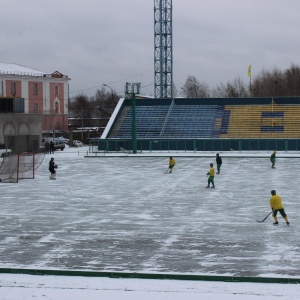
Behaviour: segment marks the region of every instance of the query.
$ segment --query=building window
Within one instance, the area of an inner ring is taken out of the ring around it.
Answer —
[[[59,103],[57,102],[55,102],[55,114],[58,114],[59,112]]]
[[[54,94],[57,96],[59,94],[59,90],[58,85],[55,85],[54,90]]]
[[[16,84],[17,83],[13,82],[11,84],[11,95],[14,96],[16,95]]]
[[[33,109],[34,109],[34,113],[38,113],[38,105],[39,104],[35,103]]]
[[[38,85],[39,84],[35,83],[33,85],[33,95],[38,95]]]

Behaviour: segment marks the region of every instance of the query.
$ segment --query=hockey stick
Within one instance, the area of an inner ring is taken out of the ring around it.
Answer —
[[[260,223],[264,222],[267,218],[271,215],[272,211],[262,220],[261,221],[257,220],[256,221]]]
[[[169,167],[166,172],[163,173],[166,174],[167,174],[170,168]]]

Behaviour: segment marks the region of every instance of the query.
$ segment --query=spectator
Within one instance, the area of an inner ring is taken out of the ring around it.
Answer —
[[[55,150],[54,146],[54,142],[52,141],[50,141],[50,154],[54,154],[54,148]]]

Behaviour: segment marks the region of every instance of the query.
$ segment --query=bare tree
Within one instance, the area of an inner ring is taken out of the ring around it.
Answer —
[[[212,96],[217,98],[221,97],[225,98],[226,97],[247,97],[249,96],[249,92],[247,87],[244,83],[240,78],[236,78],[233,82],[228,82],[225,84],[222,83],[218,86],[212,90]]]
[[[91,105],[95,108],[96,108],[102,113],[104,117],[110,117],[114,110],[118,101],[119,101],[120,97],[116,95],[115,91],[108,92],[107,93],[103,87],[101,90],[97,89],[95,96],[91,101]]]
[[[210,91],[209,87],[207,83],[203,81],[204,82],[199,82],[196,78],[195,76],[188,76],[186,81],[182,88],[181,95],[188,98],[209,98],[210,96]]]
[[[255,77],[251,86],[251,96],[256,97],[264,97],[287,96],[287,94],[285,86],[285,82],[284,73],[278,69],[276,67],[274,70],[270,71],[263,70],[259,75]]]
[[[236,97],[234,98],[243,97],[283,97],[300,96],[300,67],[292,63],[291,67],[283,71],[276,68],[270,71],[264,70],[261,72],[252,80],[251,87],[246,85],[240,78],[236,78],[232,82],[222,83],[222,82],[214,88],[210,90],[208,85],[204,82],[199,82],[195,76],[188,76],[186,81],[181,90],[180,94],[185,97],[196,98],[212,97],[217,98]]]
[[[70,103],[69,114],[71,117],[79,120],[81,124],[81,141],[85,140],[84,139],[84,127],[89,126],[90,126],[91,112],[90,110],[89,99],[86,95],[82,94],[78,94],[80,95],[75,96],[74,100]]]
[[[290,96],[299,96],[300,94],[300,67],[293,64],[292,64],[290,68],[285,71],[284,74],[286,82],[287,95]]]
[[[227,97],[226,86],[221,82],[217,87],[212,89],[212,97],[217,98],[223,98]]]
[[[90,105],[88,96],[87,96],[83,94],[80,94],[75,97],[73,102],[71,105],[73,112],[74,116],[82,118],[89,118],[90,116]]]

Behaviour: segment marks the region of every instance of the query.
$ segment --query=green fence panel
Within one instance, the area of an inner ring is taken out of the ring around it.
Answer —
[[[288,145],[286,151],[294,151],[298,149],[297,142],[297,140],[286,140],[286,141]]]
[[[152,150],[155,151],[160,151],[161,149],[161,143],[157,140],[153,140],[152,143]]]
[[[263,139],[264,140],[259,140],[259,150],[263,151],[267,151],[268,149],[268,141]]]
[[[205,141],[203,140],[196,140],[196,149],[195,147],[196,151],[204,151]]]
[[[286,147],[286,141],[284,139],[281,139],[277,140],[277,142],[276,147],[277,145],[277,147],[273,149],[269,149],[272,150],[285,151]]]
[[[221,151],[223,148],[223,140],[221,139],[214,139],[213,142],[213,151]]]
[[[179,148],[177,147],[183,146],[180,141],[174,140],[169,140],[168,143],[168,149],[166,150],[179,150]],[[184,148],[181,149],[184,150]]]
[[[251,151],[255,151],[259,150],[259,140],[250,140],[249,143],[249,149],[253,150]]]
[[[238,150],[241,151],[248,151],[249,149],[249,140],[245,140],[247,139],[243,140],[239,140],[239,145]]]
[[[268,139],[267,142],[268,140],[268,150],[276,150],[277,148],[277,140],[272,140]]]
[[[139,139],[137,142],[138,151],[210,151],[214,152],[227,151],[271,151],[275,150],[280,151],[300,151],[300,139],[168,139]],[[107,139],[103,140],[99,139],[97,145],[98,151],[109,151],[114,152],[125,151],[132,151],[132,139],[126,139],[122,140],[114,139]],[[90,141],[89,152],[95,152],[95,146],[94,148],[95,140],[92,145]]]
[[[185,151],[195,151],[196,146],[195,145],[194,140],[185,140]]]
[[[231,139],[230,142],[230,149],[228,150],[237,151],[239,150],[239,140],[237,139]]]

